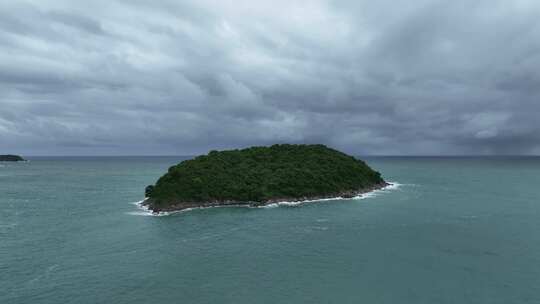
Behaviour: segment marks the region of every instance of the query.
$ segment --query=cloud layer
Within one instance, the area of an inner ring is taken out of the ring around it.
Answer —
[[[192,154],[217,149],[284,142],[324,143],[356,154],[540,154],[540,2],[533,0],[501,1],[388,1],[160,1],[155,4],[148,1],[35,1],[0,2],[0,152],[59,155],[73,154],[84,155]]]

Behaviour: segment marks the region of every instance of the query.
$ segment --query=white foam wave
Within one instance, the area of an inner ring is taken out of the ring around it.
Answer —
[[[131,204],[135,205],[140,211],[127,212],[126,214],[132,215],[143,216],[167,216],[173,214],[186,212],[199,209],[219,208],[236,207],[248,207],[246,204],[245,206],[239,205],[217,206],[203,207],[198,207],[186,208],[181,210],[173,211],[161,211],[158,213],[154,212],[142,203],[146,200],[141,200],[143,201],[132,202]]]
[[[126,214],[132,215],[143,216],[165,216],[170,214],[172,212],[165,212],[155,213],[142,203],[147,199],[145,197],[145,200],[143,200],[135,202],[131,202],[130,204],[135,205],[139,210],[140,211],[127,212]]]
[[[389,182],[389,185],[382,188],[365,193],[359,195],[351,198],[338,197],[319,199],[312,200],[292,201],[286,201],[274,203],[262,206],[255,208],[273,208],[281,206],[287,206],[292,207],[307,203],[316,202],[330,201],[343,200],[358,200],[372,198],[380,194],[388,192],[394,190],[398,189],[402,184],[395,182]]]
[[[135,211],[133,212],[127,212],[125,213],[129,215],[144,216],[152,216],[154,215],[150,212],[140,211]]]

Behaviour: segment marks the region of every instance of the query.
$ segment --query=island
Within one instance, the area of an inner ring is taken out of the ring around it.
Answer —
[[[287,201],[300,201],[339,197],[349,198],[390,185],[383,180],[380,173],[371,169],[365,162],[354,157],[322,145],[292,144],[278,144],[267,147],[252,147],[239,150],[215,151],[187,160],[169,168],[167,173],[158,179],[155,185],[147,186],[145,192],[146,199],[141,204],[155,213],[174,211],[190,208],[226,206],[260,206]]]
[[[14,162],[21,161],[25,161],[25,159],[18,155],[13,155],[10,154],[6,155],[0,155],[0,161],[9,161]]]

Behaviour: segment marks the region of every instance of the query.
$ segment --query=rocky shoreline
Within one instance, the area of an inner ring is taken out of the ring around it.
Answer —
[[[391,183],[383,182],[360,190],[353,190],[323,195],[304,197],[273,198],[263,202],[242,202],[230,200],[222,201],[194,202],[179,202],[170,204],[166,207],[162,208],[154,205],[151,199],[147,198],[140,204],[143,206],[154,214],[158,214],[164,212],[171,212],[180,211],[185,209],[198,208],[223,207],[228,206],[240,206],[259,207],[282,202],[293,202],[312,201],[335,198],[351,198],[393,185]]]

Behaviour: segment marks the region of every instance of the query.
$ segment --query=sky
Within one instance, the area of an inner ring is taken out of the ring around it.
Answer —
[[[356,155],[540,155],[540,0],[448,0],[260,1],[188,1],[96,0],[90,1],[8,0],[0,2],[0,152],[28,155],[191,155],[217,150],[278,143],[321,143]]]

